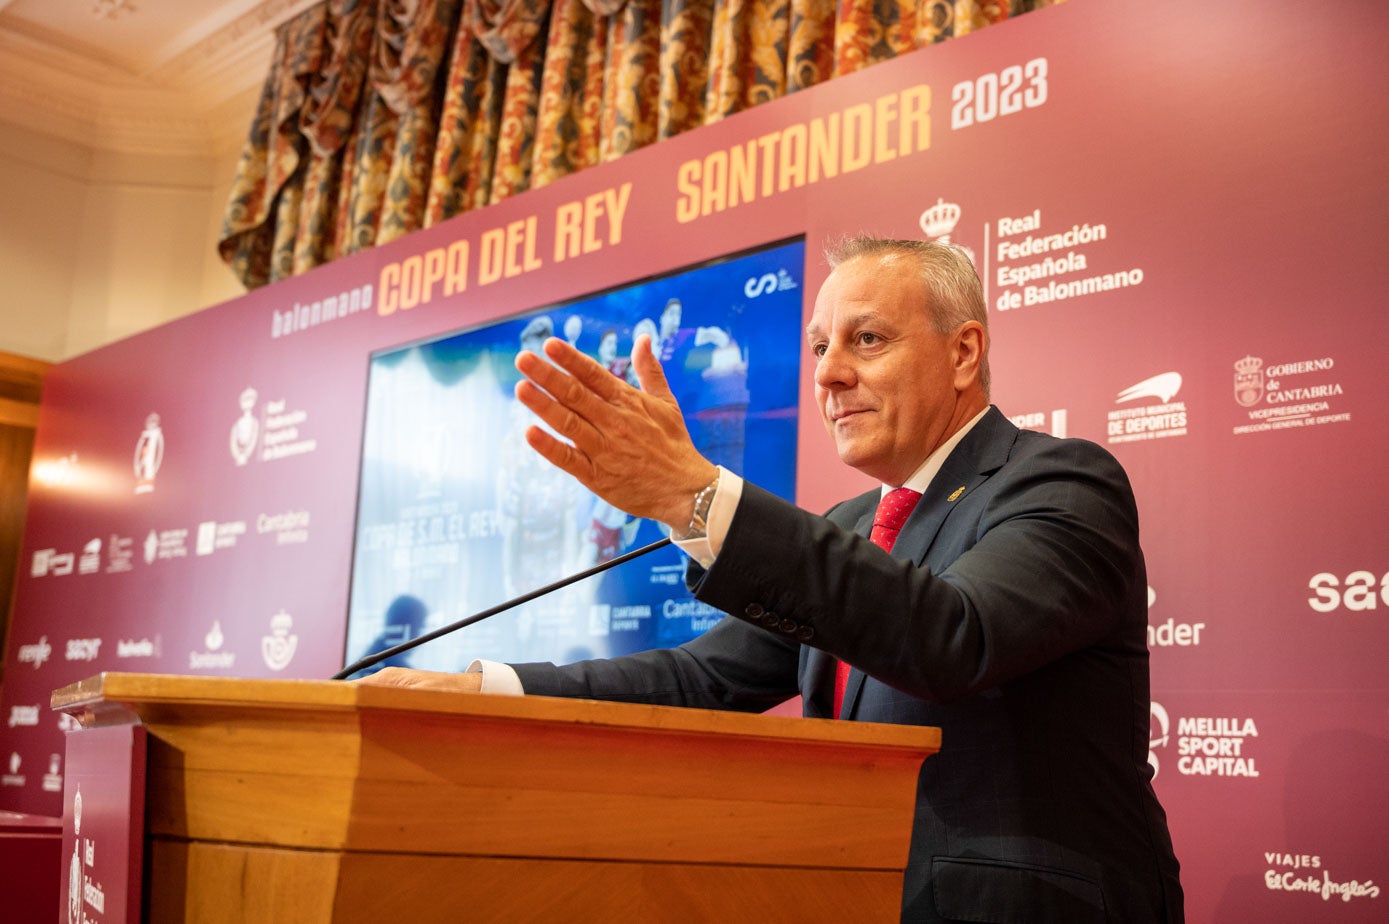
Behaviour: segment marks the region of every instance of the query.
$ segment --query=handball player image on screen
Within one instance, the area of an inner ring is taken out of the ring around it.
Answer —
[[[537,418],[513,398],[515,356],[522,349],[538,350],[547,337],[563,337],[620,377],[633,381],[628,354],[637,335],[649,334],[697,447],[706,457],[789,499],[794,491],[797,387],[801,349],[803,242],[796,241],[704,265],[371,356],[345,664],[660,539],[665,531],[655,522],[630,517],[590,493],[528,448],[522,434]],[[685,591],[683,553],[670,546],[508,613],[379,664],[459,671],[474,657],[567,662],[677,645],[703,632],[723,616]]]

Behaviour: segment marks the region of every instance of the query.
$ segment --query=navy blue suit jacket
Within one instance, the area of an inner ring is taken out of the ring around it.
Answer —
[[[706,571],[691,569],[696,596],[734,616],[681,648],[565,666],[516,665],[526,692],[745,710],[762,710],[800,691],[808,717],[830,714],[836,656],[853,665],[840,717],[856,720],[940,726],[943,750],[923,764],[903,899],[904,921],[1181,921],[1182,893],[1164,814],[1150,786],[1146,574],[1139,544],[1136,507],[1126,475],[1109,453],[1092,443],[1019,430],[992,408],[951,453],[901,532],[890,556],[867,540],[879,491],[868,492],[816,517],[747,483],[717,561]]]

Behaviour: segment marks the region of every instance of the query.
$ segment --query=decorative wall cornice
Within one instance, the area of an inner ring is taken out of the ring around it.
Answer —
[[[276,26],[321,0],[230,0],[215,7],[198,25],[164,46],[159,57],[138,75],[61,36],[27,30],[13,22],[0,22],[0,121],[100,150],[180,156],[216,157],[236,148],[249,126],[257,93],[269,68]]]

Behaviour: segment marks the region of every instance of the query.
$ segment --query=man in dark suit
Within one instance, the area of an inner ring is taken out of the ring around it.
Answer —
[[[698,598],[733,615],[682,648],[572,665],[491,665],[483,688],[733,709],[762,709],[800,691],[809,716],[941,726],[942,751],[923,765],[903,900],[903,919],[918,921],[1180,921],[1183,897],[1164,815],[1149,784],[1145,573],[1132,491],[1117,461],[1095,444],[1018,430],[988,403],[987,315],[977,277],[967,259],[948,245],[860,238],[839,247],[806,332],[815,361],[815,397],[842,461],[884,485],[816,517],[714,466],[695,453],[648,342],[633,350],[641,390],[627,388],[558,340],[544,346],[551,363],[522,355],[519,398],[573,445],[533,427],[527,441],[542,455],[630,514],[661,520],[695,561],[688,579]],[[478,689],[478,674],[443,676],[385,670],[375,682]]]

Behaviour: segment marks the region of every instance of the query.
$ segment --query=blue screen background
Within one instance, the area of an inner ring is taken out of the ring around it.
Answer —
[[[564,337],[625,379],[633,339],[649,331],[696,444],[707,457],[784,498],[792,498],[795,480],[797,386],[802,349],[803,241],[796,241],[525,314],[432,341],[376,354],[371,359],[345,664],[661,538],[665,528],[649,520],[635,520],[601,501],[529,449],[521,435],[536,419],[514,399],[516,353],[550,335]],[[462,671],[473,658],[564,663],[681,644],[703,632],[724,614],[693,599],[684,586],[686,555],[671,546],[396,657],[388,663],[434,670]]]

